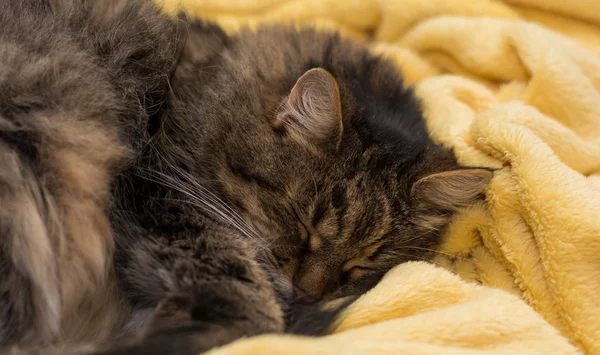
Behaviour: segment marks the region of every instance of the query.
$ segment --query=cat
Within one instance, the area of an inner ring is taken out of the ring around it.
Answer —
[[[430,139],[418,100],[392,64],[332,32],[273,25],[231,36],[214,24],[167,16],[149,0],[6,0],[0,17],[0,232],[2,236],[0,346],[63,349],[89,343],[97,354],[198,353],[243,337],[267,333],[319,334],[327,331],[340,311],[350,302],[371,288],[395,265],[412,260],[429,260],[440,244],[442,232],[455,213],[480,200],[493,173],[488,169],[460,166],[451,151]],[[332,310],[321,306],[339,298],[347,301]]]

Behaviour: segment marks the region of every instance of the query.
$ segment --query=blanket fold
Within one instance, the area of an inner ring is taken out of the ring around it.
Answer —
[[[211,352],[215,354],[388,354],[409,353],[430,354],[511,353],[600,354],[600,184],[600,2],[581,0],[386,0],[356,1],[334,0],[158,0],[168,11],[183,7],[192,15],[214,20],[230,32],[271,23],[287,23],[339,30],[342,34],[371,44],[372,50],[394,62],[421,99],[431,136],[438,142],[454,149],[461,164],[498,169],[488,189],[486,202],[466,210],[448,228],[445,242],[435,264],[409,263],[396,267],[371,291],[345,310],[331,334],[319,339],[270,335],[241,340]]]

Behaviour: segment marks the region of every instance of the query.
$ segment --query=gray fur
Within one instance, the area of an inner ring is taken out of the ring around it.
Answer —
[[[478,199],[491,175],[483,170],[459,167],[450,151],[430,141],[417,101],[390,63],[369,54],[366,49],[331,34],[281,27],[266,28],[230,37],[213,25],[168,18],[146,0],[9,0],[0,14],[0,205],[1,262],[0,345],[59,350],[88,343],[100,353],[197,353],[245,336],[286,331],[304,334],[325,333],[340,309],[323,311],[320,303],[345,296],[349,301],[371,288],[391,267],[409,260],[428,260],[438,246],[441,232],[454,212]]]

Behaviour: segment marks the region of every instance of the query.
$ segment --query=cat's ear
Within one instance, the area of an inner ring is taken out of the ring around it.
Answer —
[[[493,175],[492,171],[484,169],[473,168],[467,169],[453,170],[429,175],[420,179],[412,186],[411,195],[412,199],[417,203],[418,213],[417,217],[423,226],[429,228],[436,228],[447,222],[452,213],[473,204],[482,198],[484,192]]]
[[[320,142],[341,137],[342,131],[342,119],[340,95],[338,85],[334,77],[327,70],[316,68],[307,71],[298,79],[286,100],[280,107],[277,113],[275,126],[291,130],[299,134],[310,141]]]

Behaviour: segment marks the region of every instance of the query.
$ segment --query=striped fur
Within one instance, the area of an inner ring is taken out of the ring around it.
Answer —
[[[409,260],[428,260],[440,242],[441,231],[455,212],[479,199],[491,174],[484,170],[459,167],[450,151],[430,141],[418,103],[390,63],[333,34],[277,26],[229,37],[216,26],[166,17],[148,0],[9,0],[0,14],[0,232],[3,238],[0,286],[0,345],[82,353],[113,354],[128,353],[197,353],[245,336],[286,332],[313,335],[326,333],[343,307],[375,284],[391,267]],[[345,297],[347,302],[330,309],[325,302]],[[89,344],[82,350],[71,346]]]

